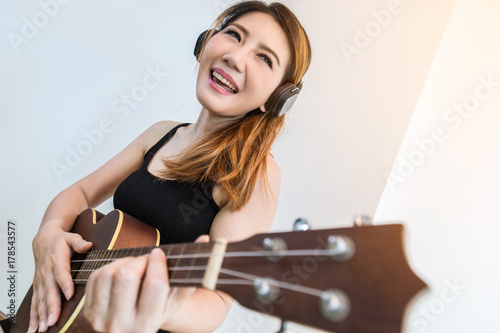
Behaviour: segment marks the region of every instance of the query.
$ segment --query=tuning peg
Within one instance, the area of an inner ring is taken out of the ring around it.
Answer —
[[[320,299],[320,309],[324,317],[329,320],[336,322],[342,321],[350,312],[350,302],[346,294],[341,291],[337,289],[331,289],[322,293]]]
[[[254,281],[254,290],[258,301],[263,304],[269,304],[273,302],[278,298],[279,294],[279,289],[276,285],[276,283],[274,280],[267,278],[256,278]]]
[[[281,324],[280,330],[276,333],[291,333],[291,332],[288,328],[290,323],[287,321],[282,321]]]
[[[354,215],[353,221],[354,225],[359,227],[372,225],[372,220],[370,216],[369,215],[365,215],[359,214],[361,215]]]
[[[294,223],[293,227],[293,231],[306,231],[312,228],[308,221],[304,218],[298,218]]]
[[[266,255],[269,261],[275,262],[280,260],[283,258],[283,254],[280,252],[286,251],[287,247],[286,242],[281,238],[277,238],[279,237],[274,238],[266,237],[263,241],[263,248],[266,250],[267,254]]]
[[[328,238],[328,249],[331,251],[330,258],[338,262],[344,262],[350,259],[354,256],[355,251],[355,247],[354,243],[350,237],[343,235],[330,235]]]

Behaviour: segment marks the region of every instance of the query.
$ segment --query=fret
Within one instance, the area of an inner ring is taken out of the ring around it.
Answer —
[[[103,257],[104,260],[102,261],[96,261],[96,270],[109,263],[111,263],[115,256],[113,251],[105,251]]]
[[[190,269],[187,273],[187,274],[186,278],[190,278],[193,271],[193,268],[195,264],[195,262],[197,258],[195,257],[193,257],[189,266],[190,268]],[[195,254],[198,254],[201,247],[202,243],[198,243],[195,250]]]
[[[98,263],[94,260],[98,260],[100,257],[101,251],[97,252],[94,252],[93,255],[92,261],[90,261],[86,268],[87,269],[90,271],[86,272],[85,273],[85,281],[87,281],[90,275],[96,268],[96,263]]]
[[[179,258],[178,258],[174,267],[177,268],[179,265],[182,259],[183,259],[182,256],[186,248],[186,244],[182,244],[181,250],[179,254]],[[174,270],[171,275],[171,277],[173,280],[175,276],[178,271],[176,270]]]
[[[119,258],[124,258],[129,256],[133,256],[133,254],[135,251],[135,249],[134,248],[130,249],[126,248],[128,249],[123,249],[121,253],[122,255],[124,255]]]
[[[167,260],[173,248],[173,245],[169,245],[171,246],[168,246],[168,252],[166,254]]]
[[[94,262],[92,261],[85,261],[81,266],[82,271],[83,269],[82,276],[83,281],[87,281],[89,276],[90,276],[92,269],[93,271],[93,266]],[[94,259],[97,257],[97,253],[93,252],[88,255],[89,259],[93,260]]]
[[[75,282],[78,283],[84,283],[79,281],[86,279],[85,272],[84,272],[79,269],[85,269],[85,266],[89,264],[86,261],[82,263],[84,264],[72,264],[71,267],[72,270],[77,270],[77,272],[78,273],[74,274],[74,279],[80,282]]]

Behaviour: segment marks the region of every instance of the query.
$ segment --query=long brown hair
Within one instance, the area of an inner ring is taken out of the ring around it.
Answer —
[[[266,158],[284,123],[284,116],[276,117],[270,112],[262,112],[257,109],[249,112],[242,118],[225,128],[214,131],[203,136],[174,159],[165,159],[164,164],[166,168],[162,173],[162,177],[193,183],[199,182],[203,185],[211,183],[220,185],[229,197],[225,205],[229,210],[234,211],[239,209],[249,200],[260,172],[262,172],[267,185],[266,172]],[[219,15],[201,46],[201,51],[197,59],[200,59],[210,37],[243,15],[255,11],[266,13],[273,17],[282,27],[288,38],[291,51],[291,61],[281,83],[292,83],[296,85],[301,81],[310,64],[311,52],[309,41],[304,29],[296,17],[285,5],[278,3],[267,4],[260,1],[247,1],[233,5]],[[265,106],[267,110],[271,110],[273,105],[268,105],[276,93],[274,91]]]

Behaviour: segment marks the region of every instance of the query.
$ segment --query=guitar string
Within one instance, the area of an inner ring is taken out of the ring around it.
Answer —
[[[171,271],[193,270],[205,270],[209,267],[207,266],[185,266],[181,267],[168,267],[168,270]],[[98,269],[77,269],[75,270],[70,270],[70,272],[76,272],[74,273],[83,272],[93,272],[97,270]]]
[[[286,257],[291,256],[306,256],[310,255],[317,256],[333,256],[342,252],[341,250],[329,249],[304,249],[300,250],[288,250],[266,251],[244,251],[224,252],[224,258],[233,257],[253,257],[276,256]],[[208,258],[214,255],[210,252],[205,253],[188,254],[176,255],[169,255],[167,259],[179,259],[202,258]],[[71,263],[87,262],[96,261],[108,261],[108,262],[120,259],[122,258],[113,258],[111,259],[87,259],[71,260]],[[109,251],[108,249],[103,251]],[[92,251],[95,252],[100,252],[98,251]]]
[[[238,280],[221,279],[217,280],[217,284],[224,284],[228,285],[241,284],[253,285],[255,280],[263,277],[251,274],[240,272],[233,270],[222,268],[221,267],[220,272],[221,273],[241,278]],[[274,285],[282,289],[286,289],[314,296],[321,297],[323,291],[317,289],[281,281],[266,278],[266,280],[270,285]],[[180,278],[175,279],[170,279],[170,282],[175,283],[194,283],[201,284],[203,281],[203,279],[188,278],[184,279]],[[195,268],[197,270],[205,270],[208,266],[196,266],[192,268]],[[87,282],[89,279],[73,279],[74,282]],[[188,268],[173,267],[173,271],[183,270],[187,270]]]
[[[323,292],[317,289],[303,286],[281,281],[270,279],[266,279],[267,283],[273,284],[281,288],[296,291],[307,294],[320,297]],[[262,277],[255,275],[236,271],[224,268],[220,268],[220,273],[234,276],[253,281]]]

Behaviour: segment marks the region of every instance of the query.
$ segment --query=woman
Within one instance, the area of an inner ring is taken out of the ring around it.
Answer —
[[[207,232],[212,239],[223,238],[234,241],[246,238],[253,234],[269,231],[277,206],[280,183],[280,170],[269,153],[270,149],[284,122],[281,96],[280,92],[300,83],[309,65],[311,53],[307,37],[297,18],[282,4],[267,5],[258,1],[248,1],[233,6],[223,12],[203,38],[195,51],[199,65],[196,92],[203,109],[194,125],[166,121],[154,124],[117,155],[97,170],[60,193],[49,205],[33,244],[36,265],[29,332],[44,331],[56,322],[60,312],[59,287],[69,300],[75,289],[68,269],[72,251],[84,253],[92,246],[78,235],[69,232],[77,215],[86,208],[96,206],[114,194],[114,206],[159,229],[164,243],[207,240]],[[232,303],[231,297],[221,292],[202,289],[169,287],[165,255],[161,250],[153,250],[149,256],[121,259],[93,273],[87,284],[84,313],[97,331],[124,332],[155,332],[160,328],[174,332],[199,332],[212,331],[222,323]],[[125,286],[126,292],[112,293],[115,285]]]

